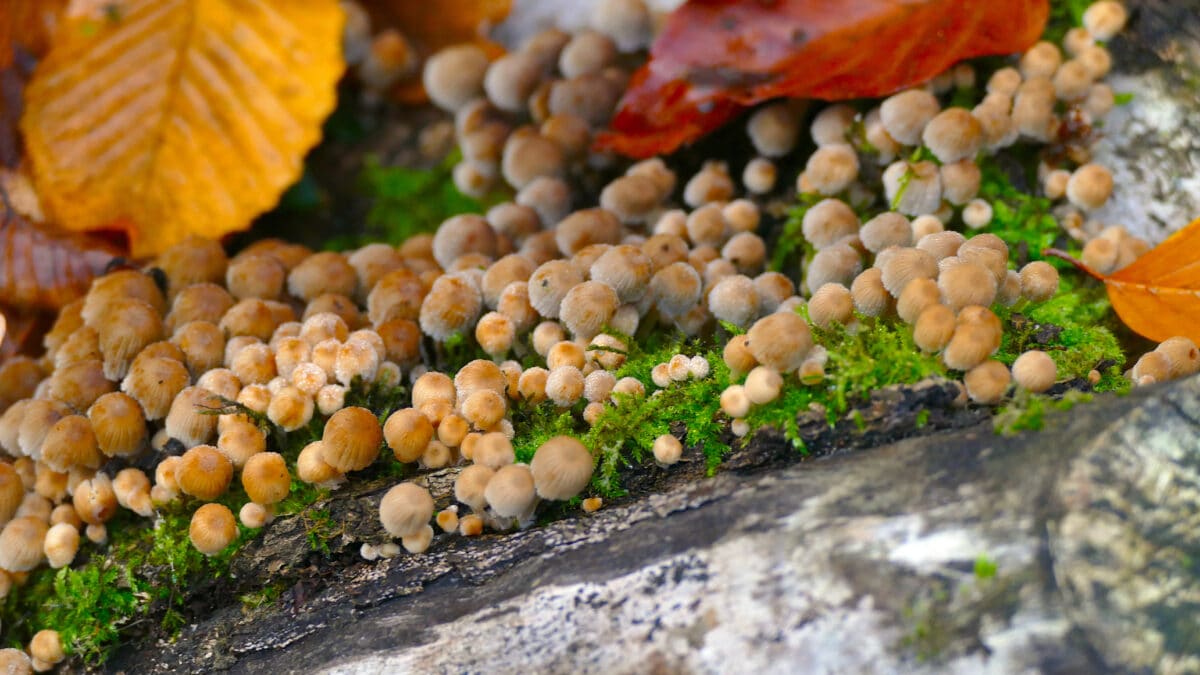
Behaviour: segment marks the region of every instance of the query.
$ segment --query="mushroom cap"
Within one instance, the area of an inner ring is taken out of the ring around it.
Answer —
[[[363,469],[370,465],[378,456],[383,437],[381,426],[374,413],[364,408],[351,406],[339,410],[327,421],[322,438],[323,443],[321,459],[341,473]]]
[[[756,274],[762,269],[766,255],[766,244],[760,236],[753,232],[738,232],[728,239],[721,250],[722,257],[732,263],[739,273],[746,274]]]
[[[1034,303],[1051,299],[1058,291],[1058,271],[1050,263],[1043,261],[1034,261],[1021,268],[1021,294]]]
[[[429,371],[424,373],[414,382],[411,395],[413,407],[418,409],[433,400],[441,400],[452,404],[456,399],[455,382],[446,374],[436,371]]]
[[[225,492],[232,480],[233,466],[229,459],[216,448],[210,445],[197,445],[184,453],[179,464],[175,470],[175,477],[180,489],[185,493],[206,501],[215,500]]]
[[[778,175],[777,168],[771,160],[763,157],[756,157],[749,161],[743,171],[742,180],[748,192],[759,195],[768,193],[774,188]]]
[[[1045,352],[1038,350],[1030,350],[1021,354],[1012,364],[1012,375],[1018,386],[1035,393],[1041,393],[1053,386],[1057,377],[1057,367],[1052,358]]]
[[[854,309],[865,316],[877,317],[886,313],[893,303],[893,299],[882,283],[882,269],[872,267],[856,276],[850,288]]]
[[[197,377],[207,370],[218,367],[223,363],[225,343],[224,334],[216,324],[208,321],[191,321],[176,329],[171,339],[183,352],[185,365],[193,377]]]
[[[856,275],[862,271],[862,258],[857,250],[845,243],[840,243],[818,250],[805,270],[805,282],[809,289],[817,289],[828,283],[839,283],[845,285],[851,284]]]
[[[842,143],[819,146],[808,159],[802,175],[815,192],[825,195],[833,195],[843,192],[857,179],[860,167],[856,152],[850,145]]]
[[[622,52],[633,52],[647,47],[652,39],[654,31],[654,17],[644,0],[609,0],[595,4],[590,17],[590,25],[597,31],[609,37]]]
[[[422,81],[425,90],[434,104],[452,113],[483,94],[483,85],[489,66],[488,58],[481,48],[473,44],[461,44],[446,48],[436,53],[426,61],[422,75]]]
[[[750,412],[751,402],[742,385],[734,384],[725,388],[722,392],[719,400],[722,411],[729,417],[734,419],[738,419],[743,417]]]
[[[683,196],[685,204],[694,209],[711,202],[726,202],[733,196],[734,186],[725,162],[709,160],[685,185]]]
[[[473,452],[472,459],[475,464],[486,466],[492,469],[496,470],[515,462],[514,450],[510,440],[501,432],[490,432],[482,435],[476,442]]]
[[[536,57],[528,53],[514,52],[505,55],[492,62],[487,69],[482,83],[483,89],[491,103],[501,110],[512,113],[519,113],[523,111],[530,96],[539,83],[542,75],[542,66]]]
[[[526,369],[522,372],[518,384],[518,393],[521,398],[533,404],[539,403],[546,400],[546,384],[549,373],[547,369],[535,366]]]
[[[735,274],[720,279],[708,293],[708,308],[716,318],[743,327],[747,326],[758,317],[759,309],[758,295],[753,280],[743,275]]]
[[[78,550],[80,537],[77,527],[69,523],[62,522],[54,525],[49,528],[44,539],[43,548],[48,564],[51,568],[56,569],[69,565],[74,558]]]
[[[925,235],[918,240],[916,247],[929,253],[937,262],[956,255],[960,247],[966,240],[961,233],[951,230],[946,230]]]
[[[808,306],[810,319],[814,325],[823,328],[829,328],[835,324],[848,325],[853,318],[853,299],[850,290],[840,283],[826,283],[817,289],[809,301]]]
[[[28,651],[32,659],[49,664],[56,664],[66,659],[60,635],[56,630],[44,629],[36,632],[30,642]]]
[[[218,554],[232,543],[237,535],[237,522],[231,510],[222,504],[209,503],[201,506],[193,513],[189,528],[189,537],[194,547],[204,555],[211,556]]]
[[[807,105],[794,101],[777,101],[763,106],[752,114],[746,123],[746,131],[757,152],[761,155],[772,158],[786,156],[796,147],[801,128],[801,124]]]
[[[41,449],[41,461],[55,471],[64,472],[75,467],[93,469],[98,469],[103,461],[91,423],[88,418],[82,415],[67,415],[56,421],[51,427],[44,438]]]
[[[464,365],[455,375],[454,384],[458,403],[463,403],[474,393],[484,390],[489,390],[499,395],[502,400],[505,393],[507,384],[504,374],[496,363],[483,359],[476,359]]]
[[[546,396],[559,407],[566,408],[572,406],[583,396],[585,383],[584,378],[580,369],[569,365],[563,365],[549,371],[545,385]]]
[[[1113,178],[1111,172],[1102,165],[1091,163],[1080,167],[1073,172],[1067,184],[1067,196],[1070,202],[1080,208],[1088,211],[1098,209],[1106,203],[1112,192],[1113,186]]]
[[[136,358],[121,385],[121,389],[138,401],[148,420],[157,420],[165,417],[173,401],[180,391],[191,383],[190,375],[183,363],[174,359],[164,357]]]
[[[585,281],[574,286],[563,297],[559,310],[559,316],[567,328],[579,339],[590,339],[600,332],[613,316],[620,304],[618,293],[610,285],[597,281]]]
[[[908,284],[917,278],[934,279],[938,273],[937,261],[927,251],[917,248],[901,248],[894,251],[882,266],[882,281],[885,287],[893,296],[899,298]]]
[[[528,516],[536,504],[537,496],[534,477],[529,466],[522,464],[510,464],[498,469],[488,482],[484,494],[487,503],[496,514],[505,518],[518,518]]]
[[[291,478],[288,471],[287,464],[282,455],[274,452],[259,452],[250,457],[243,468],[241,480],[247,494],[253,502],[264,505],[276,504],[289,494]]]
[[[949,164],[973,157],[980,149],[984,140],[982,126],[979,120],[969,111],[963,108],[952,107],[942,111],[932,118],[925,127],[922,133],[922,141],[943,164]]]
[[[592,208],[576,211],[565,218],[555,227],[555,239],[563,256],[572,256],[591,244],[618,244],[622,234],[620,221],[616,215],[606,209]]]
[[[491,389],[480,389],[469,394],[461,403],[461,410],[464,418],[477,428],[484,429],[493,427],[503,419],[507,410],[504,395]]]
[[[344,475],[326,463],[321,458],[323,445],[323,441],[315,441],[306,445],[301,451],[296,462],[297,477],[306,483],[327,486],[331,486],[344,480]]]
[[[987,269],[980,265],[969,262],[962,262],[941,272],[938,277],[937,282],[941,298],[941,302],[956,312],[964,307],[971,305],[990,306],[995,299],[998,290],[994,275]]]
[[[464,331],[473,325],[480,313],[483,305],[481,292],[468,278],[459,273],[439,276],[421,303],[419,314],[419,321],[422,331],[436,340],[442,341],[456,333]]]
[[[910,89],[887,98],[880,105],[880,118],[884,128],[890,136],[901,144],[910,146],[920,144],[922,133],[925,127],[939,112],[940,106],[933,94],[920,89]]]
[[[617,292],[620,303],[636,302],[645,294],[653,272],[653,263],[637,246],[627,245],[617,245],[606,250],[590,265],[590,276],[592,280],[607,284]]]
[[[650,291],[660,312],[669,317],[679,316],[688,311],[698,303],[701,295],[702,285],[700,276],[690,264],[683,262],[674,262],[658,270],[650,281]]]
[[[455,499],[468,506],[475,511],[481,511],[486,508],[487,504],[484,494],[487,484],[495,473],[495,469],[483,464],[475,463],[464,468],[459,474],[455,481]]]
[[[883,212],[863,224],[857,232],[864,247],[872,253],[877,253],[891,246],[905,247],[913,245],[912,227],[907,218],[902,214],[895,212]]]
[[[1181,336],[1176,336],[1167,339],[1158,345],[1155,351],[1164,355],[1170,364],[1170,377],[1175,378],[1187,376],[1200,371],[1200,354],[1195,343],[1187,337]]]
[[[642,223],[660,205],[663,195],[657,182],[648,175],[635,174],[618,177],[605,186],[600,195],[600,206],[616,215],[623,223],[630,224]]]
[[[956,324],[954,311],[944,305],[934,302],[922,310],[914,323],[913,338],[917,347],[923,351],[932,353],[939,351],[945,347],[955,332]]]
[[[0,533],[0,568],[8,572],[29,572],[40,564],[44,556],[43,544],[48,527],[44,520],[34,516],[18,516],[7,522]]]
[[[30,657],[24,651],[14,648],[4,648],[0,650],[0,671],[10,675],[30,675],[34,672]]]
[[[902,160],[890,164],[885,170],[882,176],[886,199],[895,211],[911,216],[918,216],[937,212],[941,205],[942,197],[941,177],[939,167],[931,161],[911,162]]]
[[[0,522],[6,522],[11,519],[19,507],[26,491],[19,475],[9,462],[0,462]]]
[[[946,163],[940,169],[943,197],[953,205],[963,205],[975,198],[979,191],[982,179],[982,172],[972,158],[968,157],[956,162]]]
[[[404,537],[413,535],[419,532],[421,528],[426,526],[433,516],[434,502],[428,490],[412,482],[405,482],[397,485],[390,489],[381,500],[379,513],[381,522],[385,530],[393,537]]]
[[[783,380],[778,370],[765,366],[757,366],[749,372],[744,384],[745,393],[753,404],[762,405],[774,401],[779,395],[783,386]]]
[[[969,370],[964,376],[964,383],[969,397],[975,402],[984,404],[993,405],[999,402],[1003,397],[1011,380],[1009,370],[1004,364],[994,360],[988,360]]]
[[[449,269],[457,258],[469,253],[479,253],[489,257],[495,257],[497,250],[497,236],[485,217],[477,214],[467,213],[453,216],[442,222],[438,228],[433,240],[432,247],[433,256],[441,267]]]
[[[782,373],[791,372],[799,368],[814,345],[808,325],[801,316],[793,313],[774,313],[758,320],[745,335],[746,345],[751,356],[759,363],[773,368]],[[737,370],[743,370],[739,367],[745,364],[745,359],[739,359]],[[726,362],[729,363],[729,349],[726,348]]]
[[[413,554],[417,554],[426,551],[432,542],[434,532],[431,526],[427,524],[416,532],[407,536],[401,537],[402,544],[405,550]]]

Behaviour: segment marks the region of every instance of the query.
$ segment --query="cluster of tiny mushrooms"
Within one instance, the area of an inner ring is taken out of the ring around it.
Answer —
[[[451,113],[463,159],[452,174],[460,191],[479,196],[503,179],[516,195],[483,215],[461,214],[396,246],[377,242],[347,253],[319,252],[278,240],[257,241],[230,258],[218,242],[191,239],[168,250],[143,269],[120,269],[95,280],[85,297],[65,307],[47,336],[42,358],[11,358],[0,373],[0,524],[0,597],[40,565],[70,566],[83,537],[99,546],[107,542],[106,524],[121,507],[152,520],[158,506],[187,496],[196,504],[189,535],[196,549],[211,556],[229,547],[242,525],[263,528],[295,479],[333,489],[375,462],[385,444],[397,461],[433,470],[461,463],[452,506],[435,514],[435,500],[419,480],[404,481],[384,494],[378,513],[384,529],[412,554],[424,552],[439,530],[466,536],[530,525],[540,500],[571,500],[586,490],[593,474],[593,449],[566,435],[542,443],[528,465],[515,462],[510,402],[552,405],[591,424],[606,406],[637,406],[649,389],[710,375],[705,357],[678,355],[653,369],[650,382],[614,376],[640,323],[652,320],[691,337],[711,332],[717,319],[747,330],[729,339],[722,356],[736,381],[719,398],[735,435],[745,435],[750,408],[775,400],[785,386],[821,386],[828,354],[809,329],[893,317],[911,326],[915,345],[962,374],[963,400],[995,405],[1015,386],[1038,393],[1057,381],[1055,363],[1044,351],[1025,351],[1010,368],[991,358],[1001,343],[1002,323],[988,307],[1048,300],[1058,289],[1056,268],[1038,260],[1010,270],[1008,247],[993,234],[970,235],[990,222],[993,207],[977,196],[982,178],[975,158],[1020,141],[1043,144],[1059,137],[1062,125],[1100,122],[1114,103],[1103,45],[1125,24],[1125,10],[1116,1],[1095,2],[1060,45],[1042,42],[991,75],[975,108],[943,107],[938,96],[975,83],[975,68],[962,63],[927,84],[890,96],[864,114],[845,104],[826,105],[807,127],[816,147],[796,180],[797,192],[819,196],[803,217],[802,236],[815,251],[801,276],[768,271],[756,197],[776,191],[776,160],[797,150],[807,117],[804,102],[780,101],[762,106],[747,119],[746,131],[756,153],[740,176],[746,199],[723,161],[712,160],[687,180],[674,204],[677,175],[660,157],[636,163],[602,189],[597,207],[575,209],[571,179],[581,166],[613,166],[617,159],[589,152],[590,138],[611,116],[637,54],[648,46],[655,19],[640,0],[608,0],[598,4],[590,26],[573,35],[550,28],[493,62],[476,45],[451,46],[425,62],[422,80],[433,103]],[[1107,273],[1128,264],[1147,248],[1146,242],[1085,218],[1111,195],[1112,175],[1078,143],[1055,165],[1042,162],[1041,186],[1091,267]],[[372,37],[362,9],[349,2],[346,52],[366,86],[384,89],[411,67],[393,30]],[[1195,344],[1175,337],[1139,359],[1129,374],[1139,385],[1176,377],[1200,368]],[[492,359],[472,361],[451,374],[421,364],[421,341],[444,339],[469,334]],[[372,410],[344,405],[348,389],[357,382],[396,384],[411,383],[411,405],[380,420]],[[23,650],[0,650],[0,668],[47,670],[65,657],[59,635],[48,626]],[[287,432],[324,418],[324,434],[289,463],[255,419],[227,407],[233,400]],[[653,443],[654,459],[665,468],[679,461],[684,447],[669,433]],[[238,474],[249,500],[237,515],[216,501]],[[891,208],[861,223],[854,206],[874,201],[880,190]],[[362,546],[366,559],[397,555],[400,545]],[[546,364],[524,368],[511,356],[528,357],[531,348]],[[934,159],[908,159],[921,145]],[[582,502],[586,512],[601,506],[594,496]],[[133,466],[149,454],[152,471]]]

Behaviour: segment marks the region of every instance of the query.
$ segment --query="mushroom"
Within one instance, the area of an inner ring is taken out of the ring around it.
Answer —
[[[627,245],[620,245],[610,248],[600,255],[590,267],[590,279],[606,284],[616,291],[620,303],[636,302],[646,293],[653,271],[652,261],[637,246]]]
[[[40,460],[54,471],[65,472],[72,468],[78,467],[98,470],[103,460],[90,421],[84,415],[66,415],[56,421],[46,433],[41,447]]]
[[[52,526],[47,530],[43,545],[44,552],[48,565],[54,569],[58,569],[71,564],[78,550],[80,535],[76,527],[68,523],[59,523]]]
[[[559,318],[577,339],[590,339],[600,332],[616,311],[620,303],[618,293],[608,284],[598,281],[585,281],[574,286],[564,295],[559,307]]]
[[[975,402],[990,405],[996,405],[1002,399],[1011,381],[1009,370],[1004,364],[994,360],[988,360],[969,370],[964,377],[964,382],[968,396]]]
[[[798,192],[814,191],[823,195],[833,195],[845,191],[858,178],[859,164],[857,155],[850,145],[842,143],[819,146],[809,158],[801,177],[811,189],[797,188]]]
[[[1174,336],[1164,341],[1157,346],[1154,351],[1164,355],[1169,363],[1169,374],[1171,378],[1185,377],[1200,371],[1200,352],[1193,341],[1187,337],[1181,336]]]
[[[1062,56],[1058,47],[1051,42],[1041,41],[1029,48],[1021,57],[1019,65],[1020,71],[1024,78],[1051,78],[1062,63]]]
[[[446,48],[436,53],[426,61],[422,75],[422,82],[429,97],[436,105],[450,112],[456,111],[483,94],[483,85],[489,66],[488,58],[481,48],[473,44],[461,44]]]
[[[882,316],[892,307],[894,300],[883,285],[882,280],[882,270],[878,268],[870,268],[856,276],[850,288],[850,292],[854,310],[865,316],[874,317]]]
[[[788,154],[796,147],[807,102],[796,100],[784,100],[770,103],[761,107],[751,115],[746,124],[746,131],[756,151],[761,155],[771,158],[781,157]]]
[[[683,196],[684,201],[690,208],[698,208],[707,203],[719,201],[723,202],[729,200],[733,193],[734,185],[729,175],[727,163],[720,161],[710,160],[705,163],[699,172],[690,179],[685,186]]]
[[[852,322],[854,309],[853,300],[850,290],[840,283],[826,283],[816,290],[808,304],[809,316],[813,324],[821,328],[830,328],[835,324],[848,325]]]
[[[1048,263],[1041,261],[1034,261],[1027,264],[1020,271],[1022,295],[1031,302],[1040,302],[1050,299],[1058,291],[1059,275],[1056,269]]]
[[[545,391],[547,398],[561,408],[569,408],[582,398],[584,391],[584,378],[580,369],[573,366],[565,365],[550,370],[545,385]]]
[[[942,303],[955,312],[969,305],[990,306],[996,298],[997,286],[994,275],[987,269],[971,262],[963,262],[941,272],[937,279],[937,283]]]
[[[520,397],[531,404],[536,404],[546,400],[546,385],[550,371],[537,366],[523,370],[518,383],[518,390]]]
[[[216,448],[210,445],[197,445],[184,453],[179,464],[175,470],[175,479],[183,492],[202,500],[209,501],[215,500],[225,492],[232,479],[233,466],[229,459]]]
[[[464,331],[474,323],[482,308],[482,299],[479,289],[459,273],[439,276],[422,302],[419,315],[420,325],[423,332],[436,340],[442,341],[456,333]]]
[[[843,242],[848,238],[858,234],[860,225],[859,220],[849,205],[839,199],[827,198],[811,206],[804,214],[801,224],[801,229],[805,239],[819,250],[824,249]]]
[[[1097,164],[1087,164],[1075,170],[1068,181],[1066,195],[1070,202],[1076,206],[1087,211],[1098,209],[1104,205],[1112,193],[1113,185],[1113,178],[1111,172],[1106,168]]]
[[[555,500],[569,500],[584,490],[591,479],[594,461],[591,454],[585,446],[576,439],[566,436],[557,436],[546,441],[535,451],[530,467],[538,495],[544,499]]]
[[[418,535],[433,516],[434,502],[428,490],[412,482],[405,482],[392,487],[381,500],[379,511],[380,522],[390,536],[402,538]]]
[[[725,388],[722,392],[719,398],[720,407],[725,414],[731,418],[741,418],[748,414],[751,406],[751,402],[742,385],[733,384]]]
[[[783,378],[777,370],[764,366],[757,366],[748,373],[744,386],[745,394],[754,405],[763,405],[778,399],[783,386]]]
[[[669,466],[678,462],[682,455],[682,444],[676,437],[670,434],[663,434],[656,438],[652,446],[652,451],[657,463],[662,466]]]
[[[920,144],[922,133],[926,125],[938,114],[940,107],[936,98],[929,92],[918,89],[910,89],[892,96],[884,100],[880,107],[880,119],[889,136],[901,144],[910,146]]]
[[[753,194],[762,195],[768,193],[774,189],[778,174],[775,164],[770,160],[764,157],[755,157],[748,162],[743,171],[742,181],[747,191]]]
[[[902,214],[894,212],[884,212],[865,222],[857,232],[865,249],[873,253],[877,253],[891,246],[904,247],[911,246],[913,242],[913,231],[908,219]]]
[[[1082,19],[1083,26],[1089,34],[1097,40],[1104,41],[1112,40],[1124,27],[1128,17],[1125,7],[1119,2],[1115,0],[1100,0],[1089,5],[1083,14]]]
[[[227,506],[215,503],[209,503],[201,506],[193,513],[189,528],[189,538],[194,547],[204,555],[211,556],[218,554],[230,545],[237,536],[237,523],[233,514]]]
[[[338,411],[327,421],[322,438],[321,459],[340,472],[345,473],[366,468],[378,457],[380,446],[383,440],[383,433],[378,420],[372,412],[362,407],[347,407]]]
[[[1036,393],[1044,392],[1052,386],[1057,378],[1057,371],[1055,362],[1046,352],[1038,350],[1029,350],[1019,355],[1012,365],[1012,376],[1018,386],[1026,390]]]
[[[484,492],[485,500],[493,512],[502,518],[515,519],[522,524],[530,522],[537,503],[537,494],[535,490],[535,481],[530,467],[523,464],[510,464],[498,469],[488,482]]]
[[[455,481],[455,499],[477,512],[483,511],[488,506],[484,495],[486,487],[495,473],[495,469],[485,464],[476,463],[464,468],[459,474]],[[504,466],[508,464],[500,464]]]
[[[934,162],[924,161],[914,163],[902,160],[890,164],[885,170],[882,177],[886,199],[893,209],[906,215],[915,216],[935,213],[941,205],[942,191],[939,167]]]
[[[949,108],[939,113],[930,120],[922,132],[922,141],[943,164],[949,164],[972,158],[979,150],[983,141],[983,131],[980,121],[964,108]]]
[[[990,203],[982,199],[972,199],[963,207],[962,214],[963,223],[969,228],[974,229],[980,229],[986,226],[992,221],[993,215],[993,209]]]
[[[44,520],[35,516],[24,516],[18,515],[6,523],[0,533],[0,568],[11,573],[32,571],[40,564],[44,556],[43,544],[48,528]]]
[[[49,629],[43,629],[34,634],[28,648],[29,654],[33,661],[35,670],[40,672],[50,670],[65,659],[65,654],[60,635],[57,631]],[[42,664],[47,667],[39,668],[38,664]]]
[[[923,351],[931,353],[937,352],[946,347],[954,333],[956,326],[954,311],[945,305],[934,302],[923,309],[914,322],[913,335],[914,344]]]
[[[708,307],[715,318],[743,327],[750,325],[758,316],[758,295],[752,279],[740,274],[736,274],[723,278],[717,282],[708,293]]]

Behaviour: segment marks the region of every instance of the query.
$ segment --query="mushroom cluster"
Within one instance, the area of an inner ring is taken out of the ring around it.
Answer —
[[[794,184],[807,199],[800,232],[812,255],[802,269],[768,271],[761,196],[781,191],[780,165],[800,149],[807,105],[790,101],[769,103],[748,116],[747,131],[756,154],[737,177],[724,160],[710,160],[685,177],[659,157],[624,166],[590,151],[591,134],[606,123],[654,23],[642,0],[605,0],[578,34],[549,29],[493,62],[474,44],[449,47],[426,61],[422,79],[433,103],[451,113],[463,157],[453,181],[466,194],[483,195],[502,178],[516,194],[481,214],[459,214],[397,245],[376,242],[348,252],[317,252],[278,240],[260,240],[230,258],[218,243],[186,240],[141,269],[119,269],[95,280],[85,297],[67,306],[45,338],[45,356],[12,358],[0,370],[0,496],[0,597],[39,565],[70,566],[83,540],[104,544],[107,523],[123,508],[148,519],[170,501],[193,508],[190,541],[207,556],[225,552],[243,527],[266,527],[296,481],[333,489],[381,461],[456,471],[452,502],[441,507],[419,478],[396,485],[380,499],[379,520],[392,542],[362,545],[365,560],[427,551],[440,532],[469,536],[531,525],[540,501],[566,501],[586,493],[594,471],[593,449],[566,435],[541,442],[528,464],[516,461],[514,409],[542,405],[583,430],[613,406],[630,406],[724,365],[731,377],[718,402],[736,437],[748,434],[752,409],[778,401],[788,387],[822,385],[831,356],[819,337],[880,320],[910,326],[914,345],[962,376],[964,396],[982,405],[1000,403],[1012,384],[1031,392],[1047,392],[1059,377],[1051,355],[1027,350],[1008,367],[994,358],[1005,328],[993,307],[1045,302],[1058,291],[1058,272],[1044,261],[1016,265],[1002,239],[981,231],[993,218],[993,206],[979,197],[982,175],[976,159],[1020,141],[1053,146],[1039,167],[1041,185],[1069,235],[1085,240],[1084,261],[1102,273],[1127,265],[1148,247],[1121,229],[1086,220],[1112,193],[1112,174],[1090,160],[1088,130],[1113,107],[1108,52],[1096,42],[1119,32],[1125,16],[1117,2],[1096,2],[1060,47],[1042,42],[990,76],[982,102],[970,109],[942,105],[948,91],[975,83],[973,66],[961,64],[924,86],[895,94],[864,114],[843,103],[817,111],[808,128],[814,146]],[[382,90],[416,67],[400,35],[370,35],[364,14],[348,1],[347,55],[369,87]],[[678,353],[651,368],[646,381],[621,375],[635,336],[658,329],[721,343],[723,363]],[[1140,385],[1200,370],[1195,344],[1173,337],[1139,360],[1128,375]],[[421,357],[452,340],[467,339],[487,356],[443,372]],[[349,404],[364,387],[411,387],[404,407],[380,411]],[[28,652],[35,668],[63,657],[57,634],[43,630]],[[653,459],[664,468],[678,463],[685,449],[676,435],[662,434],[653,441]],[[275,441],[275,431],[314,434],[293,461]],[[593,203],[580,205],[582,172],[609,176]],[[246,496],[235,514],[225,503],[236,478]],[[601,507],[599,496],[582,500],[587,513]]]

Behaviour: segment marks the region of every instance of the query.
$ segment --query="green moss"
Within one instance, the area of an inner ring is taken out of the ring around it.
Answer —
[[[1054,410],[1065,411],[1072,409],[1077,404],[1091,401],[1093,397],[1090,393],[1074,390],[1069,391],[1059,398],[1041,394],[1033,394],[1019,389],[1016,394],[1003,406],[999,409],[993,419],[993,427],[996,433],[1008,436],[1024,431],[1040,431],[1044,426],[1046,414]]]
[[[456,150],[433,169],[416,169],[381,165],[375,156],[366,159],[361,179],[364,193],[372,203],[366,219],[366,231],[360,235],[337,237],[327,242],[327,249],[340,250],[358,247],[366,243],[382,241],[397,244],[414,235],[433,232],[442,221],[454,215],[465,213],[483,213],[487,206],[502,200],[505,195],[500,195],[480,201],[464,195],[456,189],[452,179],[452,169],[462,157]]]
[[[974,563],[974,572],[976,579],[981,580],[991,579],[996,576],[998,570],[998,566],[990,557],[985,554],[980,554],[976,559]]]

